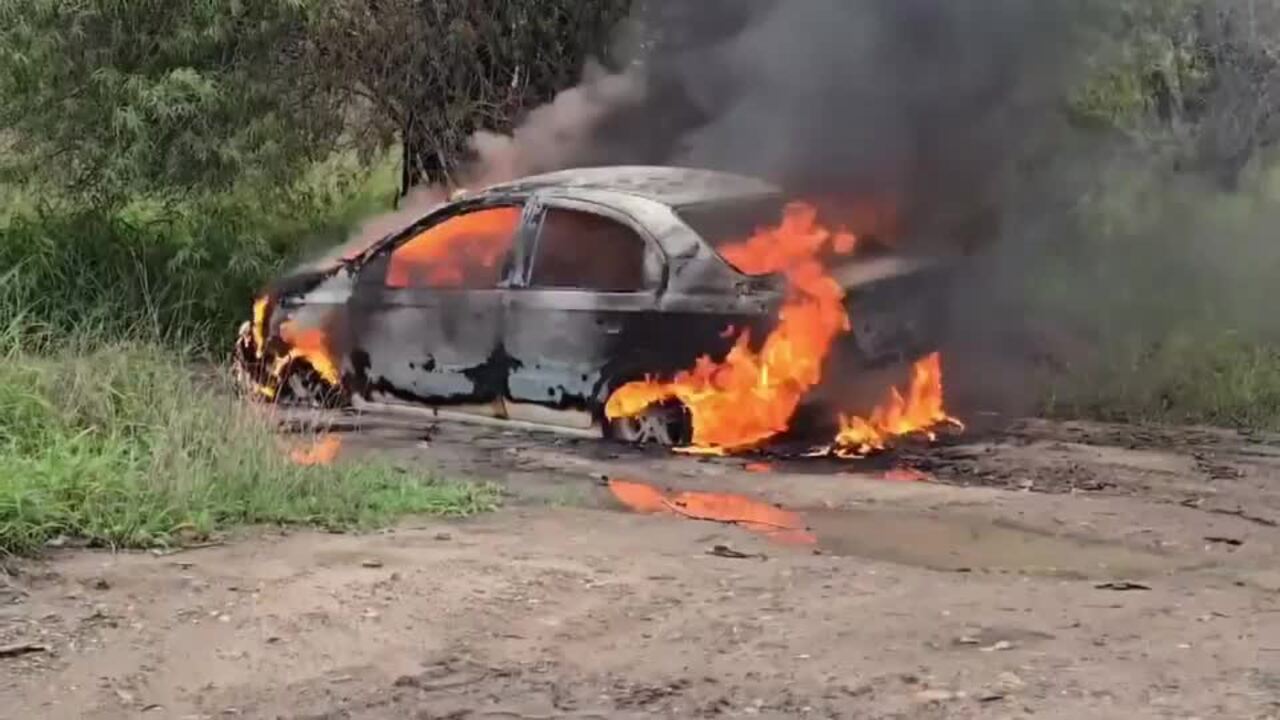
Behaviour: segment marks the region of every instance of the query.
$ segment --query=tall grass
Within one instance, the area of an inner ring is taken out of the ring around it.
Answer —
[[[1260,165],[1242,189],[1229,193],[1206,183],[1123,169],[1104,181],[1101,191],[1081,204],[1079,235],[1039,259],[1037,266],[1028,271],[1027,314],[1056,327],[1075,329],[1078,348],[1067,371],[1045,379],[1045,409],[1048,414],[1125,421],[1219,425],[1280,431],[1280,329],[1273,307],[1280,266],[1280,245],[1272,230],[1280,223],[1280,157]]]
[[[1094,362],[1046,382],[1044,408],[1046,415],[1114,421],[1185,425],[1198,424],[1245,429],[1280,431],[1280,347],[1221,329],[1201,329],[1197,331],[1176,332],[1158,340],[1145,340],[1138,336],[1106,342]]]
[[[385,206],[393,195],[395,176],[386,166],[367,173],[350,157],[320,165],[293,188],[273,189],[248,185],[218,196],[137,200],[124,207],[86,208],[10,187],[9,203],[0,213],[0,553],[29,553],[60,535],[116,547],[140,547],[187,542],[235,525],[269,523],[362,527],[383,523],[403,513],[469,514],[489,508],[496,500],[492,489],[405,473],[378,461],[330,467],[302,467],[291,463],[269,419],[238,401],[222,377],[195,377],[192,363],[222,357],[256,290],[287,263],[339,241],[356,220]]]
[[[56,198],[36,196],[31,189],[0,212],[0,327],[21,327],[30,341],[85,333],[97,337],[133,337],[141,334],[205,351],[225,348],[238,322],[244,318],[255,291],[290,262],[338,242],[359,218],[385,208],[394,196],[394,168],[384,163],[369,172],[352,158],[341,157],[313,168],[299,183],[287,188],[265,188],[250,184],[217,196],[136,200],[123,207],[102,208],[84,207]]]
[[[369,527],[406,513],[465,515],[491,508],[497,498],[490,488],[405,473],[378,461],[328,467],[302,467],[291,462],[265,416],[237,400],[218,378],[196,378],[172,350],[142,342],[92,342],[40,357],[22,350],[11,335],[0,363],[0,552],[27,553],[62,535],[114,547],[142,547],[188,542],[231,526],[246,524],[306,524],[330,527]]]

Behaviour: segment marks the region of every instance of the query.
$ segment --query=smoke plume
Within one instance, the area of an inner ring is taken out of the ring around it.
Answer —
[[[466,173],[466,185],[482,187],[533,174],[599,162],[591,142],[600,125],[612,114],[641,105],[645,97],[645,77],[637,68],[613,74],[597,63],[589,63],[584,72],[582,81],[578,86],[561,92],[549,103],[531,111],[510,136],[482,131],[473,136],[470,143],[476,159]]]
[[[635,13],[624,29],[613,72],[590,64],[580,84],[530,112],[510,136],[480,132],[471,141],[475,161],[462,173],[465,186],[480,187],[534,173],[575,166],[613,164],[673,164],[736,172],[772,179],[795,193],[829,200],[833,210],[870,200],[895,221],[892,230],[919,244],[989,232],[1009,194],[1018,189],[1017,169],[1056,126],[1062,97],[1078,69],[1078,32],[1084,12],[1070,0],[842,0],[704,0],[637,0]]]

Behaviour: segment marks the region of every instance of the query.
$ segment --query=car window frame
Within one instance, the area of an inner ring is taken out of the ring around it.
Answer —
[[[665,286],[668,275],[668,259],[661,245],[644,226],[628,214],[608,205],[584,199],[556,196],[533,196],[526,202],[523,226],[519,237],[520,249],[513,254],[518,262],[509,289],[527,292],[596,293],[594,294],[656,296]],[[643,242],[644,260],[644,286],[638,289],[626,290],[602,290],[588,287],[536,286],[532,284],[532,275],[537,258],[537,246],[540,239],[543,219],[548,211],[554,209],[581,212],[601,217],[625,227]],[[650,262],[655,265],[650,272]]]
[[[472,198],[460,201],[435,209],[409,226],[385,238],[374,246],[353,269],[357,285],[388,293],[435,293],[488,292],[509,287],[512,273],[516,272],[518,249],[527,233],[526,226],[529,221],[530,198],[522,195],[504,195],[494,197]],[[420,286],[416,287],[393,287],[385,283],[391,257],[396,251],[429,229],[463,215],[503,207],[520,208],[521,215],[514,232],[510,250],[493,287],[481,288]]]

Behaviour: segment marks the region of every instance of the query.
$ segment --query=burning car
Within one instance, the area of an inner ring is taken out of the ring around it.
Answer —
[[[853,438],[846,446],[872,448],[909,414],[913,430],[946,420],[939,397],[917,408],[915,382],[906,397],[895,391],[899,408],[878,408],[881,418],[851,419],[835,412],[852,380],[875,368],[917,361],[916,379],[932,385],[937,363],[939,293],[944,292],[945,265],[868,246],[851,232],[823,227],[812,204],[790,202],[779,188],[756,179],[709,171],[659,167],[608,167],[554,172],[499,185],[443,203],[406,228],[330,261],[313,263],[275,281],[257,302],[236,343],[236,368],[247,392],[264,400],[426,413],[433,417],[532,425],[574,433],[723,453],[753,447],[788,430],[808,407]]]

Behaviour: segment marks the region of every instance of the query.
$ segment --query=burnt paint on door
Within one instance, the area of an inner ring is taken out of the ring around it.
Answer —
[[[394,283],[386,281],[394,247],[361,268],[357,291],[351,299],[352,314],[361,318],[356,343],[363,355],[363,392],[372,400],[390,399],[439,406],[465,406],[483,414],[502,415],[501,400],[506,394],[505,380],[512,364],[502,348],[504,290],[499,283],[519,226],[511,227],[505,251],[482,258],[486,265],[476,273],[465,267],[457,279],[431,280],[442,276],[432,267],[424,267],[423,281],[398,277]],[[449,257],[454,262],[480,261],[464,254]],[[452,216],[441,221],[447,223],[463,216]]]

